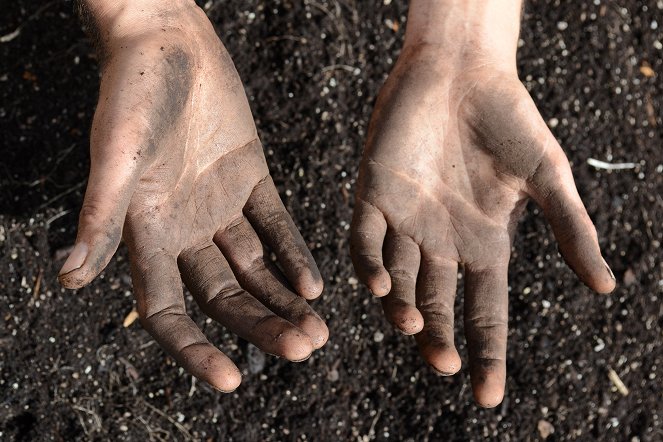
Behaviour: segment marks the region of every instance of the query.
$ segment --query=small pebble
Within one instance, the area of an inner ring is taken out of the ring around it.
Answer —
[[[334,369],[333,369],[328,372],[327,379],[332,382],[334,382],[338,381],[340,376],[338,370]]]
[[[625,286],[629,286],[636,282],[636,278],[635,274],[633,270],[629,268],[624,273],[623,278],[623,282]]]
[[[542,419],[538,421],[537,427],[540,435],[543,440],[546,440],[550,435],[554,433],[555,430],[553,425],[549,422],[546,420]]]

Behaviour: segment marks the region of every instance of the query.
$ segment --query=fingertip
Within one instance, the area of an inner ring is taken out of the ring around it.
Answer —
[[[391,280],[389,275],[385,268],[380,268],[374,270],[367,278],[366,284],[373,296],[378,297],[383,297],[387,295],[391,290]]]
[[[484,408],[493,408],[500,404],[504,398],[505,382],[505,372],[499,368],[485,368],[480,370],[472,370],[471,379],[474,397],[477,404]]]
[[[234,391],[240,384],[242,379],[240,371],[230,358],[207,342],[200,344],[194,344],[186,347],[177,355],[181,365],[188,371],[217,390],[226,393]]]
[[[579,263],[570,261],[565,255],[565,260],[586,286],[598,293],[603,294],[611,293],[616,288],[616,280],[612,271],[603,258],[597,252],[592,259],[588,259],[586,264]]]
[[[455,374],[460,370],[462,363],[459,355],[456,349],[442,344],[425,344],[420,346],[420,350],[424,358],[431,367],[438,373],[444,376],[450,376]]]
[[[301,296],[308,300],[312,300],[317,299],[321,295],[324,290],[324,282],[319,274],[315,275],[308,271],[300,278],[297,291]]]
[[[307,360],[311,355],[314,349],[312,340],[307,334],[299,330],[293,328],[285,330],[276,337],[277,349],[279,355],[293,362],[301,362]]]
[[[296,325],[308,335],[312,343],[313,349],[318,349],[324,346],[329,337],[329,331],[327,326],[323,320],[316,315],[310,314],[303,317],[305,318]]]
[[[389,305],[388,301],[385,306],[385,313],[390,322],[402,333],[406,335],[413,335],[423,331],[424,321],[421,312],[415,307],[411,305],[399,302],[393,302],[394,305]]]
[[[82,235],[86,240],[78,240],[60,271],[58,276],[58,280],[62,286],[68,289],[78,289],[90,283],[107,265],[112,258],[119,245],[121,237],[121,229],[117,229],[111,233],[102,237],[85,235],[79,234],[79,239]]]
[[[88,253],[88,247],[86,243],[82,242],[77,242],[69,254],[59,273],[60,276],[65,274],[70,273],[75,270],[80,268],[84,263]]]
[[[86,274],[85,269],[80,269],[84,266],[88,253],[88,247],[86,243],[82,242],[78,242],[74,246],[58,274],[58,279],[61,285],[68,289],[76,289],[85,285],[88,279]]]
[[[417,317],[415,313],[408,317],[404,317],[395,325],[403,334],[408,335],[413,335],[420,332],[423,328],[423,318]]]
[[[496,386],[489,388],[483,388],[477,391],[476,389],[474,392],[474,396],[475,400],[479,406],[489,409],[497,406],[503,401],[504,395],[504,389]]]
[[[210,380],[214,383],[210,383],[210,385],[217,390],[223,393],[233,393],[239,386],[241,384],[242,378],[240,371],[233,363],[232,366],[223,369]]]
[[[605,294],[611,293],[616,287],[616,279],[610,267],[604,259],[602,259],[604,265],[604,269],[603,276],[599,282],[594,288],[598,293]]]
[[[72,290],[79,289],[87,285],[95,278],[97,274],[90,271],[86,267],[81,267],[64,274],[58,275],[58,281],[64,288]]]
[[[611,279],[607,279],[609,280],[603,280],[598,283],[595,283],[593,288],[597,293],[604,294],[608,294],[612,292],[613,292],[616,287],[616,281]]]

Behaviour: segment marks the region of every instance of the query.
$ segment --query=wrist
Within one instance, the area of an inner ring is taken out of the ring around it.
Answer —
[[[414,51],[418,52],[423,48],[428,53],[435,56],[444,64],[480,64],[487,63],[500,64],[506,69],[516,69],[516,54],[520,24],[522,0],[411,0],[403,50],[404,54]]]
[[[115,1],[99,0],[78,0],[81,15],[86,16],[88,20],[96,29],[94,30],[105,43],[146,33],[159,28],[181,26],[181,18],[194,8],[198,9],[193,0],[119,0]]]

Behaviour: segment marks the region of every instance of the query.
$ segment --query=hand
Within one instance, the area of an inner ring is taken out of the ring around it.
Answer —
[[[208,340],[185,312],[182,279],[203,311],[212,318],[265,351],[295,361],[304,360],[329,337],[326,325],[305,301],[319,296],[323,288],[321,276],[306,245],[282,203],[270,177],[244,90],[230,58],[201,9],[187,4],[147,19],[104,16],[113,32],[101,32],[104,57],[99,101],[91,132],[91,169],[74,249],[61,271],[60,280],[66,288],[79,288],[90,282],[108,263],[123,236],[128,247],[138,312],[143,326],[180,365],[195,376],[222,391],[233,391],[242,379],[236,366]],[[275,253],[288,281],[280,273],[263,250],[262,241]]]
[[[377,100],[361,165],[352,228],[352,257],[358,275],[375,296],[381,297],[386,318],[404,334],[413,335],[425,360],[442,375],[457,373],[462,363],[454,345],[454,301],[459,263],[465,268],[465,301],[464,318],[473,391],[478,403],[489,408],[500,403],[504,394],[508,311],[507,274],[510,251],[516,224],[530,196],[542,207],[558,241],[564,259],[588,287],[605,294],[615,287],[614,276],[600,254],[596,231],[578,195],[567,158],[539,114],[530,96],[518,79],[514,66],[482,56],[454,61],[441,54],[438,45],[421,44],[405,47]]]

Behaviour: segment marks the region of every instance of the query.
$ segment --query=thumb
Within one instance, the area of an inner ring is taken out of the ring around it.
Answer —
[[[615,278],[607,263],[602,257],[595,228],[578,194],[567,158],[560,146],[556,142],[546,154],[528,184],[529,193],[543,209],[546,217],[550,223],[559,245],[559,249],[564,259],[571,268],[588,287],[600,293],[610,293],[615,287]]]
[[[136,166],[125,160],[124,155],[120,154],[122,158],[110,158],[122,150],[106,148],[103,149],[92,149],[91,168],[84,200],[79,217],[78,231],[75,246],[60,271],[58,279],[65,288],[76,289],[87,285],[105,268],[117,249],[122,236],[122,229],[131,197],[135,187]]]

